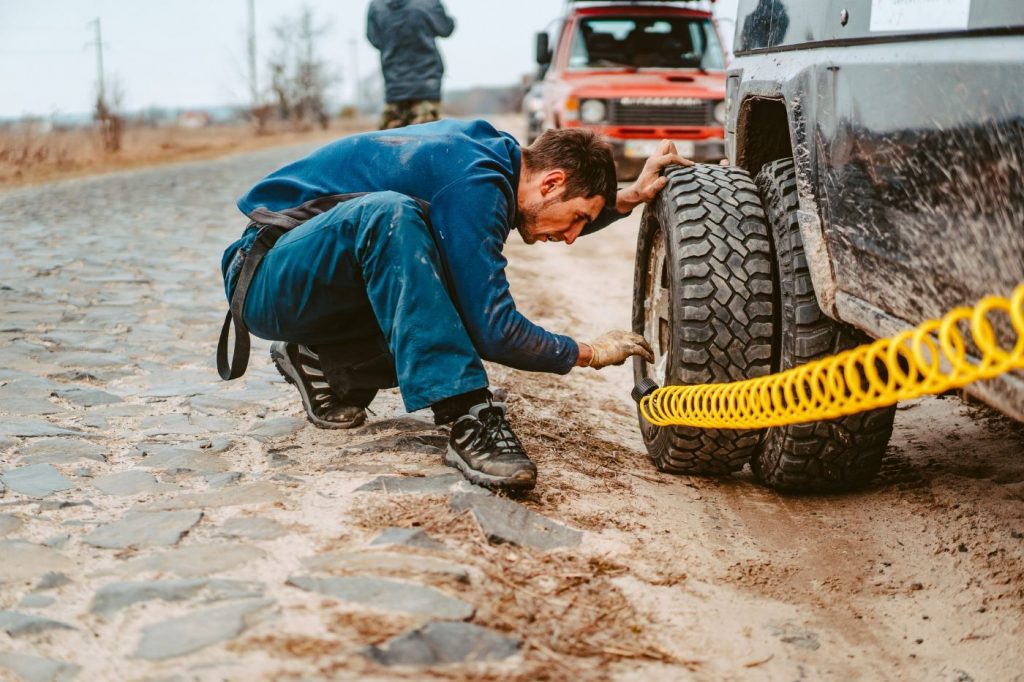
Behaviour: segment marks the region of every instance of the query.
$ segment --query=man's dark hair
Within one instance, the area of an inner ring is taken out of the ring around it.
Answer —
[[[589,129],[576,128],[546,130],[531,146],[522,149],[525,167],[531,173],[556,169],[564,170],[566,177],[564,200],[580,197],[603,196],[607,207],[614,208],[616,204],[617,183],[616,172],[611,146]]]

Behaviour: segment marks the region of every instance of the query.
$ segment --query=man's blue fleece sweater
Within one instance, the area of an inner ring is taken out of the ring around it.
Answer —
[[[481,358],[523,370],[566,373],[575,365],[579,348],[571,338],[546,331],[519,313],[509,290],[502,249],[517,219],[517,195],[521,158],[520,146],[509,134],[497,131],[485,121],[445,121],[350,136],[331,143],[265,177],[238,201],[239,210],[258,221],[259,208],[280,212],[321,196],[356,192],[393,191],[430,202],[430,222],[447,275],[450,294]],[[594,232],[621,216],[608,209],[585,232]],[[249,246],[252,231],[224,254],[227,263],[238,246]]]

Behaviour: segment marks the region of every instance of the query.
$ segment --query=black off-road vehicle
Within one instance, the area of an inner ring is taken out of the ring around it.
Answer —
[[[1024,5],[1015,0],[740,0],[736,34],[736,57],[727,75],[727,151],[731,165],[673,169],[668,186],[644,215],[637,251],[633,327],[654,342],[656,363],[635,363],[635,378],[651,377],[661,385],[725,382],[769,374],[896,332],[993,293],[1007,296],[1024,278]],[[766,484],[785,490],[840,490],[862,485],[876,473],[892,430],[895,407],[844,418],[757,431],[657,428],[640,419],[645,441],[656,466],[668,472],[724,475],[750,464]],[[1013,418],[1024,421],[1024,376],[1018,372],[968,386],[965,390]]]

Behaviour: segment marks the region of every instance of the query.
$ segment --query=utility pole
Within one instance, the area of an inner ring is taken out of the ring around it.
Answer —
[[[251,105],[254,109],[260,106],[260,96],[257,69],[256,52],[255,6],[255,0],[248,0],[248,60],[250,87]]]
[[[95,116],[99,124],[105,150],[109,152],[116,152],[121,148],[123,129],[123,119],[114,111],[120,104],[120,92],[115,83],[114,92],[114,102],[108,102],[106,88],[103,58],[103,45],[101,27],[101,21],[98,17],[93,20],[95,46],[97,62],[97,98],[95,106]]]
[[[352,92],[353,104],[357,109],[360,105],[360,84],[359,77],[358,54],[359,43],[357,37],[351,37],[350,42],[352,73]]]
[[[98,98],[104,105],[106,104],[105,91],[104,65],[103,62],[103,47],[101,31],[101,22],[99,16],[91,22],[95,27],[94,35],[97,64]]]

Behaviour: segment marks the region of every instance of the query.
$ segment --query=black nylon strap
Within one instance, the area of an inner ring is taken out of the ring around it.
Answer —
[[[248,330],[244,327],[244,323],[240,325],[229,309],[226,315],[219,338],[216,357],[218,373],[223,380],[232,380],[242,375],[247,367],[250,348],[250,342]],[[232,362],[228,365],[227,348],[232,320],[235,320],[235,341]]]
[[[223,380],[231,380],[242,376],[247,368],[251,344],[249,331],[244,322],[243,313],[246,296],[256,270],[266,253],[287,230],[277,227],[264,225],[260,227],[257,236],[250,249],[246,254],[231,298],[229,310],[222,328],[217,350],[217,360],[218,372]],[[229,331],[233,320],[235,340],[231,363],[228,364],[227,350]]]
[[[364,196],[370,193],[362,192],[321,197],[295,208],[279,213],[270,212],[265,209],[258,209],[252,216],[260,219],[259,228],[257,236],[244,259],[230,302],[229,310],[223,323],[216,354],[218,373],[223,380],[233,380],[243,375],[247,368],[251,346],[250,332],[244,322],[243,315],[246,296],[256,270],[265,255],[284,234],[308,219],[326,211],[341,203]],[[412,197],[420,206],[428,225],[430,204],[420,198]],[[230,365],[228,359],[228,341],[233,325],[235,340]]]

